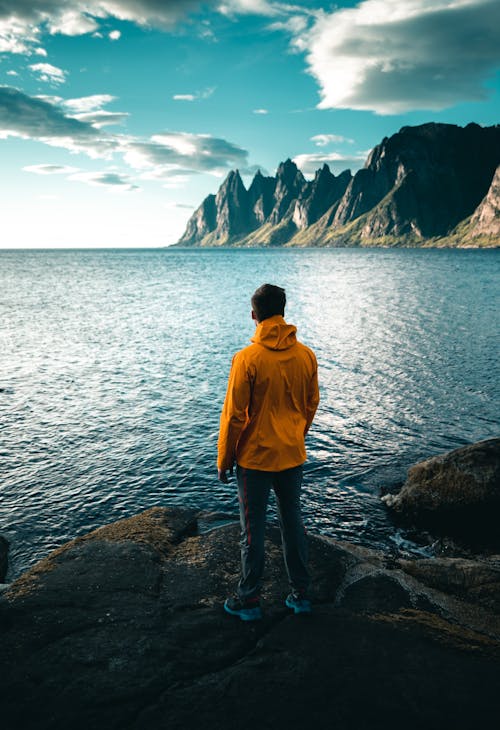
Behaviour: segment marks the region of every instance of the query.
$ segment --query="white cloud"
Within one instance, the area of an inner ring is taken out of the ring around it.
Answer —
[[[367,155],[364,153],[359,153],[355,155],[345,155],[335,152],[323,153],[299,154],[292,159],[295,163],[305,175],[312,175],[321,167],[326,164],[336,172],[340,172],[348,168],[352,170],[356,170],[362,167]]]
[[[88,123],[67,115],[58,102],[58,97],[53,98],[49,97],[42,98],[32,97],[12,87],[0,86],[0,139],[12,136],[39,141],[50,146],[59,147],[75,152],[82,152],[93,158],[110,157],[119,146],[119,141],[116,136],[106,135],[95,127]]]
[[[229,168],[239,167],[242,172],[248,168],[248,152],[229,141],[206,134],[196,134],[180,132],[165,132],[144,138],[104,132],[100,129],[104,124],[115,123],[126,115],[119,112],[114,113],[98,108],[113,98],[107,95],[80,98],[65,101],[59,97],[31,97],[12,87],[0,86],[0,138],[16,137],[35,140],[50,146],[62,148],[74,153],[82,153],[94,159],[112,159],[113,155],[118,155],[132,168],[152,175],[149,179],[164,180],[181,175],[190,175],[203,172],[219,176],[225,174]],[[74,109],[89,109],[87,111],[74,114]]]
[[[128,175],[110,171],[103,171],[101,172],[78,172],[69,176],[68,180],[73,181],[82,182],[92,186],[104,187],[125,192],[131,192],[141,189],[133,183]]]
[[[112,30],[108,35],[109,38],[113,41],[119,40],[121,37],[121,32],[118,30]]]
[[[37,165],[33,165],[22,167],[23,171],[29,172],[40,175],[66,174],[70,174],[78,172],[80,168],[77,168],[65,165],[47,164],[39,164]]]
[[[354,143],[354,139],[347,138],[341,135],[331,134],[317,134],[309,139],[317,146],[323,147],[328,145],[332,143]]]
[[[80,113],[95,111],[100,110],[105,105],[116,100],[116,97],[105,94],[100,94],[65,100],[61,99],[57,100],[62,103],[64,107],[73,112]]]
[[[35,55],[38,55],[43,57],[47,57],[47,52],[44,48],[40,47],[36,48],[34,50]]]
[[[38,75],[40,80],[59,84],[66,81],[66,72],[63,70],[48,63],[39,63],[35,64],[32,64],[28,67]]]
[[[304,30],[304,17],[311,16],[317,12],[300,6],[266,0],[201,0],[35,0],[0,0],[0,52],[21,53],[33,53],[33,46],[39,43],[38,37],[43,33],[60,34],[71,36],[91,34],[95,37],[103,37],[104,33],[112,40],[118,40],[120,31],[107,32],[106,25],[110,19],[130,22],[142,27],[169,30],[184,19],[208,5],[218,12],[230,16],[254,14],[272,18],[285,18],[281,27],[275,29],[286,29],[291,32],[298,33]],[[199,25],[200,29],[199,36],[214,40],[213,32],[202,17]]]
[[[224,174],[229,169],[236,167],[246,167],[248,152],[223,139],[217,138],[204,134],[195,134],[179,132],[167,132],[161,134],[153,135],[148,141],[130,140],[123,148],[123,155],[126,162],[135,169],[141,170],[154,169],[156,176],[161,177],[163,173],[166,178],[181,171],[206,172],[216,175]]]
[[[310,73],[318,80],[321,94],[320,108],[345,108],[374,111],[381,114],[394,114],[416,109],[442,109],[461,102],[482,100],[489,96],[484,84],[500,65],[500,2],[496,0],[366,0],[355,7],[319,15],[312,29],[296,36],[293,46],[305,52]]]
[[[215,92],[215,87],[209,87],[201,91],[195,93],[179,94],[172,95],[173,100],[180,101],[184,101],[191,102],[206,99],[210,97]]]
[[[270,112],[266,109],[263,108],[253,109],[253,113],[259,115],[266,115]]]
[[[5,73],[10,76],[17,76],[19,75],[17,71],[13,70],[10,70]]]
[[[111,18],[123,21],[129,21],[139,26],[166,29],[172,28],[176,23],[201,5],[201,0],[124,0],[36,0],[3,0],[0,4],[0,52],[21,53],[30,53],[40,34],[46,32],[74,36],[90,33],[96,35],[100,35],[101,24]],[[107,35],[113,40],[117,40],[119,31],[112,31]]]
[[[104,110],[95,110],[97,111],[75,114],[74,117],[79,120],[90,124],[97,129],[107,126],[121,124],[128,118],[129,114],[124,112],[111,112]]]
[[[49,30],[51,34],[61,34],[71,36],[77,36],[92,32],[98,29],[99,26],[95,19],[85,13],[85,7],[84,3],[77,2],[73,3],[63,2],[55,3],[50,1],[50,5],[56,5],[56,13],[42,15],[43,20],[47,20]],[[93,11],[98,15],[96,3],[89,3],[89,14]],[[41,5],[48,5],[47,0],[42,0]],[[64,9],[68,6],[75,5],[74,9]],[[92,5],[96,6],[92,10]]]
[[[194,209],[194,206],[190,204],[180,203],[172,201],[167,201],[167,203],[165,203],[165,207],[169,209],[190,209],[190,210]],[[163,186],[166,187],[168,186]]]

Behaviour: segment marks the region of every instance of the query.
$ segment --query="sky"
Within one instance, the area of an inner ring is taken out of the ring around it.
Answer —
[[[215,193],[230,170],[239,169],[247,186],[257,170],[274,175],[279,162],[291,157],[308,178],[326,162],[335,174],[362,167],[371,148],[404,126],[434,121],[464,125],[472,121],[483,125],[500,124],[500,0],[342,0],[336,4],[315,0],[303,0],[292,4],[263,0],[17,0],[0,0],[0,172],[1,248],[68,247],[161,247],[177,242],[194,210],[208,193]]]

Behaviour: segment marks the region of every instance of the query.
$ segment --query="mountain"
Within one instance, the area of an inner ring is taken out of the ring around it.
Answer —
[[[464,127],[447,124],[430,123],[414,127],[407,126],[375,147],[363,167],[353,177],[348,169],[336,177],[325,164],[308,182],[290,158],[279,165],[275,177],[265,177],[258,171],[247,191],[238,172],[230,172],[216,196],[210,194],[192,216],[179,243],[184,246],[268,246],[433,245],[500,246],[500,125],[485,127],[472,123]]]

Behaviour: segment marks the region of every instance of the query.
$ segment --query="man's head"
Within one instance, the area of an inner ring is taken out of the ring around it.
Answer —
[[[258,323],[275,315],[284,315],[284,310],[286,302],[286,296],[284,288],[269,284],[262,284],[254,293],[251,299],[252,309],[252,316]]]

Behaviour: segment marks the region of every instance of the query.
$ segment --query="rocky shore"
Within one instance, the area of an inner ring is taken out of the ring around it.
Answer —
[[[378,552],[310,534],[311,566],[314,584],[314,613],[309,617],[295,617],[282,604],[288,588],[281,555],[279,530],[271,526],[267,533],[268,556],[263,597],[265,620],[248,625],[223,613],[222,600],[233,591],[239,572],[239,527],[225,516],[177,508],[156,508],[101,528],[59,548],[9,586],[0,596],[1,653],[0,658],[1,719],[4,730],[87,728],[91,730],[229,728],[302,728],[352,730],[495,727],[500,709],[500,554],[473,558],[395,559]]]

